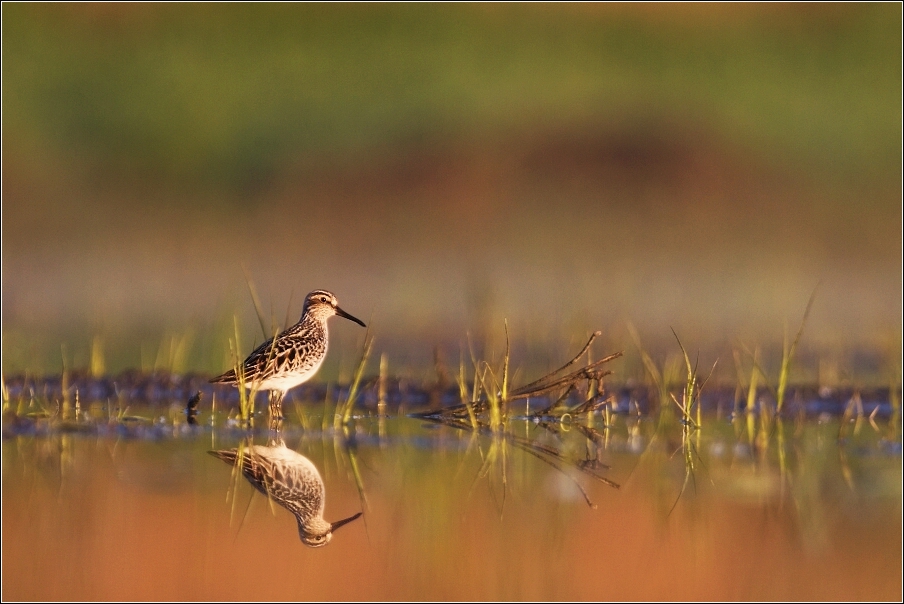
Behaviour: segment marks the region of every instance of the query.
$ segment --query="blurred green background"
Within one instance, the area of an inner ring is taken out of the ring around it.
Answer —
[[[218,372],[229,366],[228,341],[237,315],[244,353],[263,339],[244,275],[247,271],[275,324],[297,321],[305,293],[318,287],[335,291],[344,309],[370,323],[392,370],[418,376],[432,370],[435,348],[454,366],[468,331],[480,349],[499,350],[506,318],[518,360],[539,365],[558,364],[594,329],[604,330],[605,349],[632,349],[628,320],[655,354],[676,352],[671,326],[691,353],[734,374],[731,350],[762,345],[777,364],[785,324],[793,336],[813,288],[820,284],[804,338],[800,379],[855,381],[899,370],[902,332],[901,195],[901,6],[897,4],[633,5],[259,5],[2,4],[3,372],[51,373],[91,364],[92,346],[106,373],[133,367]],[[330,380],[352,365],[364,330],[335,318],[331,333],[337,340],[321,378]],[[640,366],[626,358],[627,373]]]

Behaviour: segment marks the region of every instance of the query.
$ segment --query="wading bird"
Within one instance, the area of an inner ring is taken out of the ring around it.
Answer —
[[[319,369],[326,355],[328,344],[327,320],[335,314],[366,327],[362,321],[342,310],[334,294],[324,290],[314,290],[306,296],[301,317],[298,323],[257,347],[245,360],[239,368],[241,375],[237,375],[234,368],[212,379],[211,383],[231,384],[238,387],[242,384],[249,389],[269,390],[269,407],[271,423],[282,418],[281,404],[286,392],[311,378]]]

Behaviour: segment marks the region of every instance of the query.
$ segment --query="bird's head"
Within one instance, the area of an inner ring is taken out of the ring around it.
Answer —
[[[333,523],[329,523],[321,519],[315,519],[306,523],[299,520],[298,524],[301,541],[306,545],[313,547],[321,547],[327,544],[331,541],[333,532],[342,526],[360,517],[363,514],[360,512],[350,517]]]
[[[357,323],[362,326],[367,327],[361,320],[351,315],[340,308],[336,296],[330,292],[325,290],[315,290],[307,295],[304,303],[303,314],[307,314],[318,320],[324,321],[333,315],[337,315]]]

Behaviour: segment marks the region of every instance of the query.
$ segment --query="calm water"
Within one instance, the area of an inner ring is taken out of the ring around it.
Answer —
[[[702,431],[684,443],[678,423],[658,429],[656,420],[616,416],[609,430],[513,421],[506,436],[494,438],[406,417],[361,418],[346,432],[327,429],[314,413],[288,424],[281,439],[316,466],[325,486],[325,520],[333,522],[363,511],[363,517],[337,530],[328,546],[313,548],[302,544],[294,517],[206,452],[249,444],[237,427],[188,426],[147,411],[154,424],[136,421],[92,431],[3,431],[3,598],[16,600],[181,599],[215,600],[514,599],[690,600],[695,599],[901,599],[902,472],[900,435],[889,432],[887,420],[873,426],[866,418],[847,426],[840,441],[838,418],[789,422],[761,434],[755,422],[708,419]],[[251,444],[268,445],[267,433],[257,433]]]

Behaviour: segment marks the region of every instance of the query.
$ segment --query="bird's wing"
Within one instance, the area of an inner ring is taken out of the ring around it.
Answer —
[[[242,366],[245,381],[251,381],[251,376],[259,380],[267,377],[272,374],[276,366],[273,362],[277,357],[277,351],[280,347],[279,340],[284,333],[266,341],[259,346],[243,361]],[[238,380],[235,369],[230,369],[221,375],[211,379],[210,383],[238,384]],[[274,348],[273,343],[275,339],[278,345]]]

